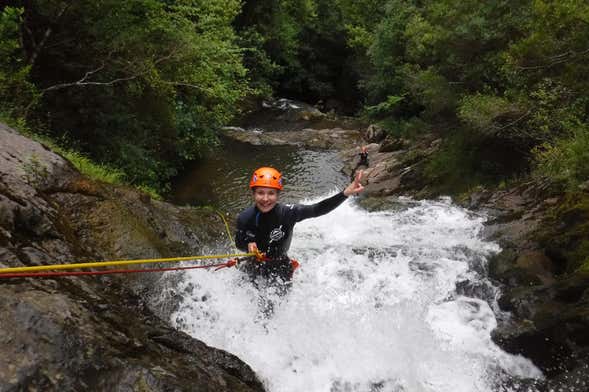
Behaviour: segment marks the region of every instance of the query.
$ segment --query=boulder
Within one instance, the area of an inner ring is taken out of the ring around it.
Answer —
[[[519,255],[515,263],[519,267],[528,271],[535,276],[544,284],[550,284],[555,282],[553,263],[544,253],[536,250],[530,250],[532,251],[527,251]]]
[[[583,358],[589,351],[589,337],[586,332],[589,328],[589,272],[580,272],[550,284],[527,287],[517,287],[506,291],[498,301],[501,308],[512,312],[515,317],[501,324],[493,333],[493,340],[507,351],[527,356],[550,377],[562,375],[583,365]]]
[[[380,146],[378,151],[382,153],[387,152],[392,152],[407,149],[410,145],[410,141],[406,139],[393,137],[389,135],[385,137]]]
[[[366,131],[364,136],[365,140],[366,140],[371,143],[378,143],[385,139],[386,134],[385,130],[381,127],[377,125],[373,124],[369,125]]]

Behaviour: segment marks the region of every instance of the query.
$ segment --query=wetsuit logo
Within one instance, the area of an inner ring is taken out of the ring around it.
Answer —
[[[282,225],[278,226],[280,227],[274,229],[271,231],[269,236],[271,241],[270,242],[278,241],[283,238],[285,234],[283,230],[282,232]]]

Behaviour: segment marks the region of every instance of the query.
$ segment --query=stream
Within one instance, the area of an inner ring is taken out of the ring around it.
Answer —
[[[259,293],[238,269],[186,272],[180,280],[169,280],[168,287],[180,300],[171,318],[173,325],[210,345],[233,353],[251,366],[271,392],[421,392],[447,392],[510,391],[520,378],[542,378],[540,371],[527,359],[505,353],[492,342],[490,335],[496,324],[498,290],[485,277],[487,258],[500,249],[496,244],[483,240],[481,234],[486,217],[456,206],[447,198],[419,201],[401,198],[395,199],[379,210],[369,211],[360,207],[353,197],[328,215],[296,224],[290,255],[300,261],[290,293],[282,299],[271,292]],[[273,165],[283,171],[285,178],[284,202],[312,203],[341,190],[348,180],[340,171],[342,165],[336,153],[301,150],[289,147],[256,147],[228,141],[222,157],[218,153],[185,174],[175,185],[174,201],[184,204],[212,203],[234,216],[252,201],[247,185],[251,172],[259,165]],[[269,319],[259,309],[259,295],[269,296],[275,304],[274,313]],[[233,251],[226,248],[215,251]]]

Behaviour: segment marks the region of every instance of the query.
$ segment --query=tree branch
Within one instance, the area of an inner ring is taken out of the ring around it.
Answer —
[[[569,51],[558,55],[555,55],[548,58],[551,60],[555,60],[550,63],[543,65],[525,67],[520,65],[518,68],[524,70],[535,70],[547,68],[550,68],[556,65],[564,63],[589,54],[589,49],[585,50],[580,52]]]
[[[85,76],[81,79],[75,82],[68,83],[64,83],[51,86],[42,90],[41,89],[41,93],[58,90],[69,87],[73,87],[78,86],[78,87],[87,86],[110,86],[122,82],[132,80],[138,78],[141,74],[132,75],[127,77],[117,78],[107,82],[86,81],[86,78],[96,72],[97,72],[103,68],[102,66],[95,70],[87,72]]]
[[[25,108],[24,115],[26,119],[31,108],[45,93],[71,87],[100,86],[111,86],[119,83],[136,79],[150,72],[150,69],[146,69],[140,72],[137,72],[124,77],[120,77],[109,81],[103,82],[89,80],[91,76],[103,70],[106,66],[106,61],[103,61],[99,67],[88,71],[77,81],[61,83],[50,86],[40,90],[40,94]],[[173,57],[177,52],[177,50],[172,50],[169,54],[153,60],[154,65],[159,64]],[[195,88],[200,88],[198,86],[180,82],[167,82],[171,84],[184,85]],[[112,57],[113,52],[112,51],[107,55],[107,60]]]
[[[32,39],[33,46],[33,52],[30,59],[30,65],[33,66],[46,43],[53,31],[51,24],[45,31],[41,40],[38,45],[34,46],[34,39]],[[56,22],[62,17],[65,12],[69,7],[73,1],[69,1],[64,4],[58,13],[53,19],[52,22]],[[32,34],[31,37],[32,38]]]

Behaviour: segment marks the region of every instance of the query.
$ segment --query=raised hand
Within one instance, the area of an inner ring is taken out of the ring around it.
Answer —
[[[364,188],[360,181],[362,177],[363,173],[363,171],[362,170],[358,170],[353,181],[347,186],[343,192],[345,196],[348,196],[357,194],[363,191],[365,189]]]

